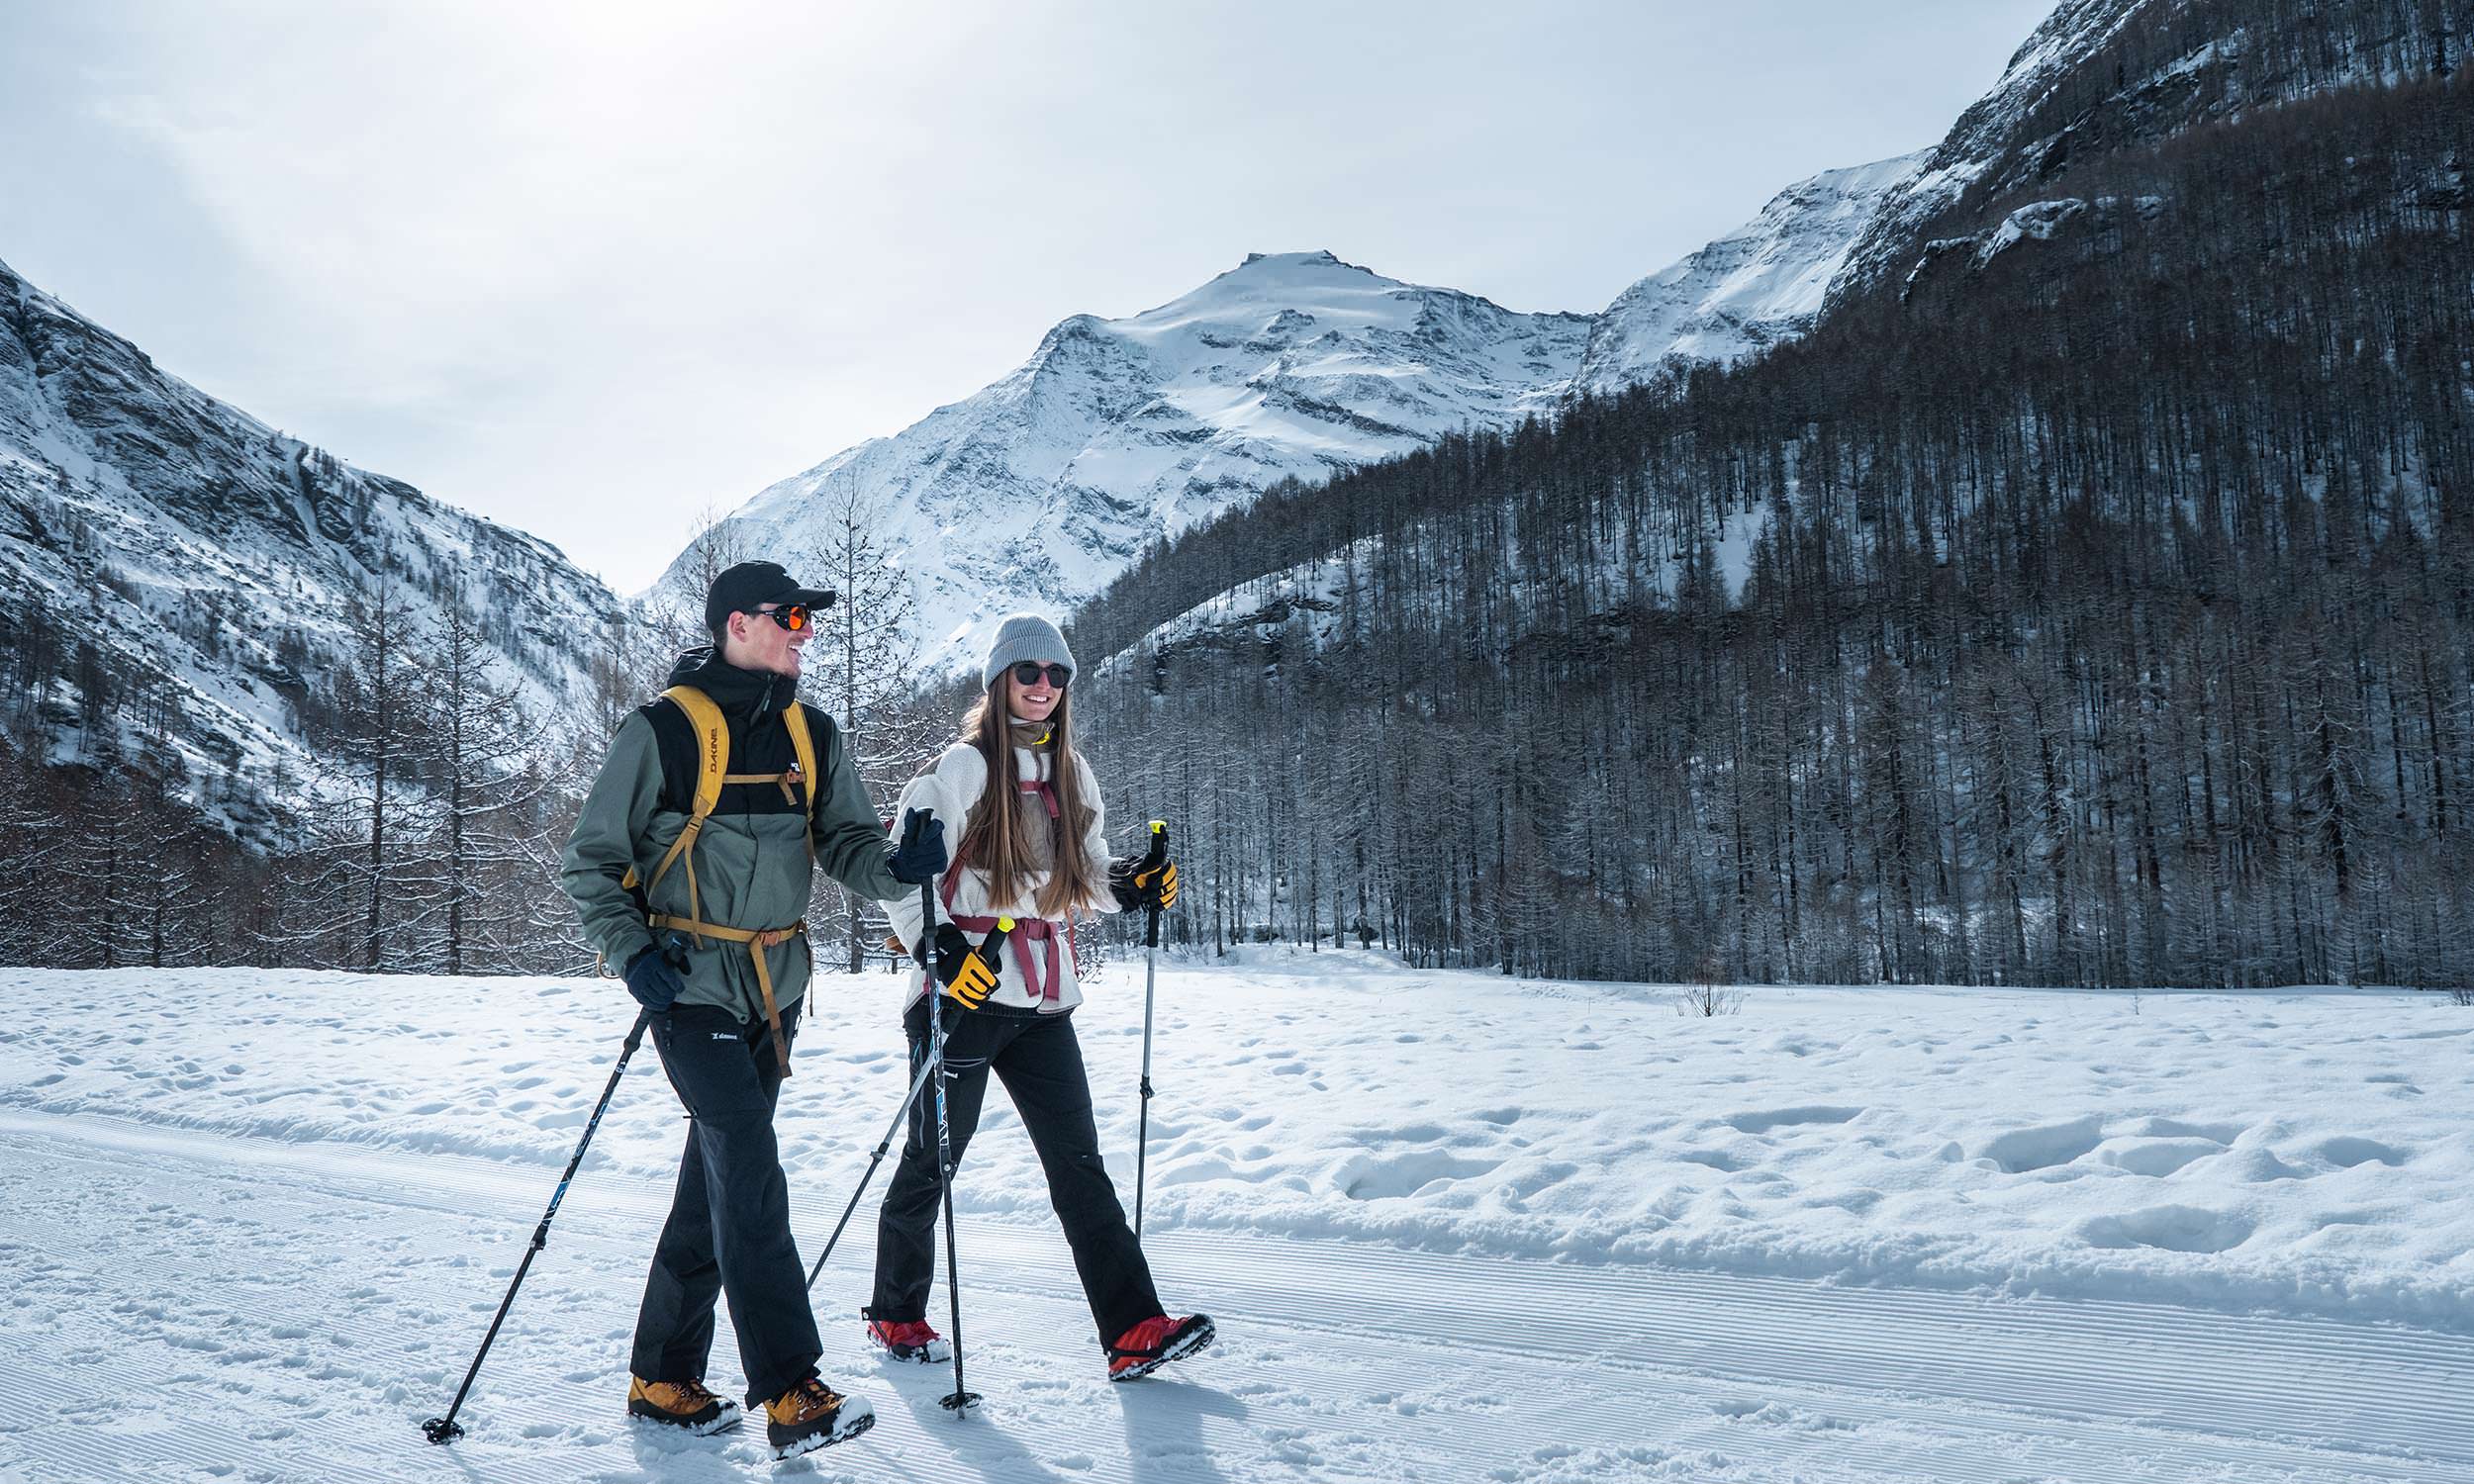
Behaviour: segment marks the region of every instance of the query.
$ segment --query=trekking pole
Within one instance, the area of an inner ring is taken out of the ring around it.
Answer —
[[[929,1062],[939,1069],[933,1080],[937,1166],[945,1232],[955,1391],[939,1403],[960,1418],[981,1399],[965,1388],[963,1337],[960,1315],[957,1242],[951,1184],[951,1154],[943,1063],[946,1032],[941,995],[936,984],[932,943],[936,924],[935,893],[932,882],[921,882],[922,924],[917,951],[926,976],[927,1011],[930,1045]]]
[[[1154,990],[1161,908],[1156,904],[1149,906],[1146,934],[1146,990],[1141,1078],[1139,1085],[1137,1191],[1134,1231],[1138,1243],[1142,1233],[1145,1164],[1147,1159],[1147,1113],[1153,1090],[1150,1077],[1153,1026]],[[1166,856],[1166,822],[1154,819],[1149,825],[1152,841],[1145,865],[1155,871]]]
[[[811,1290],[886,1154],[895,1135],[903,1129],[921,1091],[930,1076],[941,1069],[941,1056],[933,1055],[925,1058],[890,1127],[874,1151],[866,1170],[833,1231],[809,1273],[807,1287]]]
[[[941,1045],[935,1053],[923,1060],[892,1123],[871,1156],[867,1169],[809,1271],[806,1285],[811,1290],[890,1148],[892,1140],[904,1127],[921,1091],[927,1084],[928,1078],[941,1065]],[[984,946],[993,952],[1012,926],[1012,918],[1003,918],[999,929]]]
[[[622,1053],[606,1085],[496,1314],[446,1415],[421,1424],[428,1442],[440,1445],[464,1435],[464,1429],[454,1421],[535,1256],[546,1245],[549,1228],[631,1058],[639,1048],[653,1013],[648,1007],[640,1012],[623,1044]]]

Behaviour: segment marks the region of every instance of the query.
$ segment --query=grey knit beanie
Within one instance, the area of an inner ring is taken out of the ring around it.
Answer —
[[[1061,630],[1047,618],[1026,611],[1006,615],[995,634],[983,673],[983,688],[995,687],[998,677],[1014,664],[1025,660],[1064,665],[1070,673],[1078,668]]]

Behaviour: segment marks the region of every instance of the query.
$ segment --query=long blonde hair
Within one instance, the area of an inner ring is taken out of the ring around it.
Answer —
[[[1054,827],[1051,875],[1032,905],[1043,918],[1058,919],[1094,905],[1100,885],[1083,842],[1096,811],[1082,799],[1082,770],[1071,740],[1070,693],[1061,695],[1048,722],[1052,736],[1051,786],[1060,813],[1051,821],[1044,806],[1024,803],[1011,733],[1013,722],[1003,693],[1007,678],[1001,673],[964,718],[960,739],[975,747],[987,764],[988,786],[970,811],[957,854],[986,875],[991,903],[1012,902],[1034,860],[1032,828]]]

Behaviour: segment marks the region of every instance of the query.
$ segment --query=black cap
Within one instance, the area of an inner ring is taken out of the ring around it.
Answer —
[[[804,604],[815,609],[829,608],[837,599],[831,590],[803,588],[776,562],[747,562],[733,565],[716,576],[708,592],[705,612],[708,630],[718,630],[732,612],[753,611],[767,603]]]

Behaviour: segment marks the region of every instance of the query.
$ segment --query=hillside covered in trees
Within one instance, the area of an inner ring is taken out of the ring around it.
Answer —
[[[2438,7],[2321,6],[2316,36],[2354,80],[2050,160],[2008,190],[1952,203],[1890,273],[1844,288],[1817,332],[1751,365],[1570,408],[1557,422],[1468,438],[1316,488],[1290,486],[1152,553],[1074,623],[1078,651],[1119,658],[1083,698],[1125,808],[1179,818],[1189,844],[1189,938],[1380,941],[1427,962],[1599,977],[2091,983],[2466,982],[2474,957],[2461,938],[2474,870],[2474,255],[2465,221],[2474,102],[2444,30],[2393,26]],[[2171,24],[2254,6],[2147,6]],[[2098,52],[2088,64],[2117,83],[2131,63]]]

